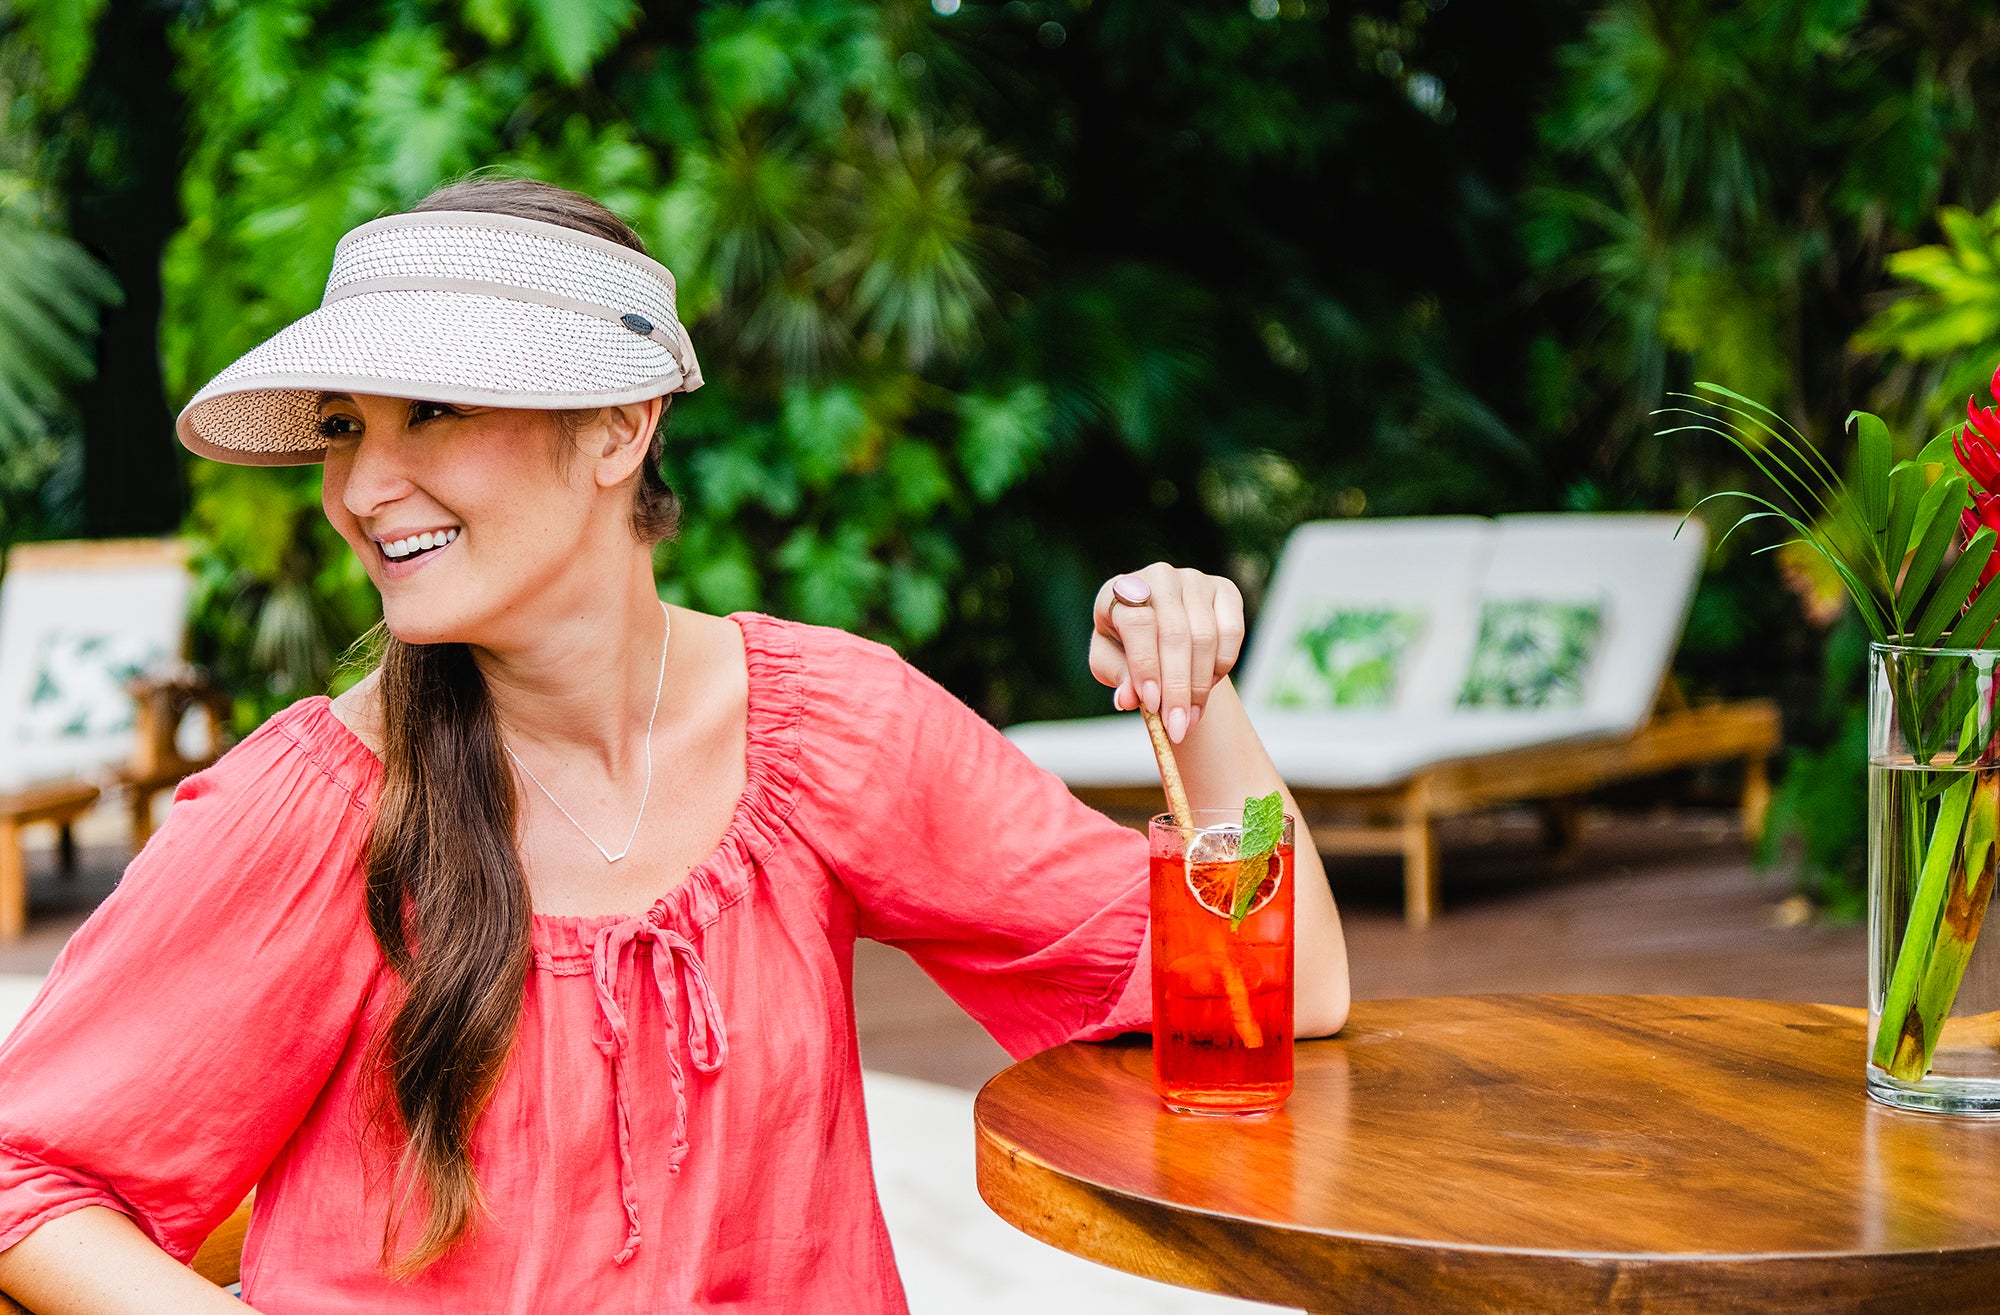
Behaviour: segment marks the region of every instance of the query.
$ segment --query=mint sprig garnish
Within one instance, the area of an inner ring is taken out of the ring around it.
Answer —
[[[1282,795],[1274,791],[1260,798],[1246,798],[1243,810],[1237,877],[1232,904],[1231,931],[1236,932],[1248,915],[1257,892],[1264,883],[1282,837],[1284,820]]]

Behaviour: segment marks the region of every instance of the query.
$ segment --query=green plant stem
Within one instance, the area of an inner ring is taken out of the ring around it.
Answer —
[[[1944,792],[1925,849],[1923,863],[1898,950],[1873,1048],[1873,1062],[1898,1079],[1912,1081],[1922,1078],[1935,1045],[1935,1035],[1929,1035],[1917,1004],[1941,930],[1940,920],[1953,884],[1952,875],[1963,868],[1960,842],[1965,831],[1978,774],[1968,773]],[[1919,822],[1924,811],[1920,796],[1922,773],[1898,773],[1898,793],[1908,798],[1910,820]]]
[[[1976,774],[1958,862],[1954,866],[1936,935],[1917,997],[1921,1051],[1920,1076],[1929,1072],[1942,1030],[1975,947],[1995,885],[1995,838],[2000,819],[2000,770],[1986,769]]]

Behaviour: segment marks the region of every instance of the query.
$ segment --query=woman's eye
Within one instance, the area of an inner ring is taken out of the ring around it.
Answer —
[[[433,402],[416,401],[411,404],[410,423],[414,425],[430,420],[459,414],[458,409],[448,404]]]
[[[318,424],[318,430],[324,440],[331,441],[340,438],[358,435],[361,429],[359,422],[353,417],[345,415],[330,415],[322,417]]]

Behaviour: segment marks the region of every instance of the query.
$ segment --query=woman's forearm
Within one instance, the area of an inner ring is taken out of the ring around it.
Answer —
[[[1230,682],[1225,678],[1212,689],[1198,722],[1185,736],[1175,753],[1192,807],[1240,809],[1245,798],[1282,791],[1287,812],[1297,819],[1294,862],[1296,959],[1295,978],[1295,1033],[1300,1036],[1322,1036],[1338,1031],[1347,1018],[1350,997],[1347,957],[1339,916],[1320,859],[1293,799],[1270,760]]]
[[[251,1308],[173,1259],[150,1240],[128,1217],[108,1208],[91,1205],[46,1222],[0,1255],[0,1291],[37,1315],[247,1315]]]

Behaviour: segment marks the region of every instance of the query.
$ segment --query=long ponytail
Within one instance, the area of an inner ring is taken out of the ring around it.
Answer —
[[[471,1232],[485,1206],[470,1154],[473,1132],[512,1053],[531,956],[532,905],[515,838],[518,806],[489,692],[466,644],[409,645],[385,634],[380,667],[385,776],[365,860],[367,913],[377,942],[402,983],[402,998],[377,1041],[377,1060],[386,1084],[379,1113],[397,1117],[403,1137],[382,1244],[383,1267],[398,1277],[412,1276],[442,1257]],[[442,187],[415,210],[474,210],[560,223],[644,251],[636,234],[609,210],[583,195],[523,179],[477,178]],[[631,523],[639,542],[651,544],[674,534],[679,507],[660,470],[665,411],[635,486]],[[420,1197],[429,1210],[420,1238],[406,1255],[394,1255],[404,1211]],[[554,438],[558,465],[574,453],[573,438],[591,414],[558,412]]]

